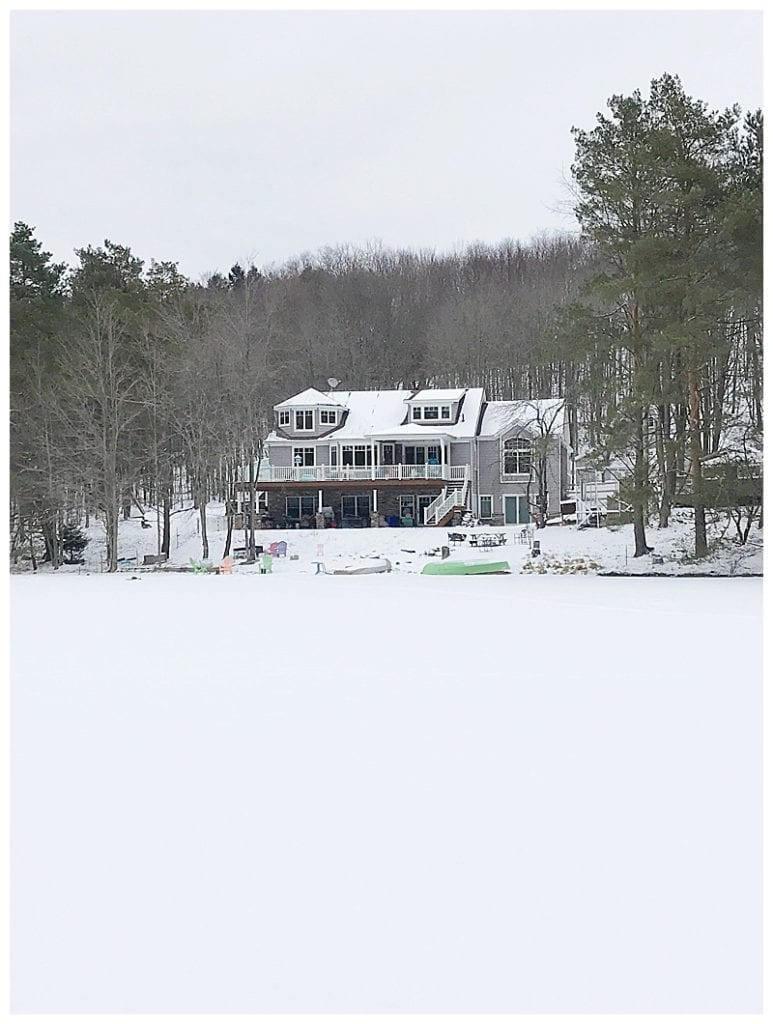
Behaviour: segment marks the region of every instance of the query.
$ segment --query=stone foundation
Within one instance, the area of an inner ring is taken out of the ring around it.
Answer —
[[[293,488],[272,488],[267,491],[268,511],[276,526],[284,526],[286,518],[286,497],[304,497],[309,506],[307,515],[309,528],[317,527],[318,488],[301,491]],[[434,499],[441,493],[442,487],[433,482],[417,487],[407,486],[403,487],[375,488],[377,495],[377,513],[379,518],[384,517],[400,516],[400,497],[411,495],[415,498],[422,496],[429,496]],[[373,513],[373,489],[366,486],[357,489],[349,488],[345,490],[331,486],[322,486],[323,507],[332,507],[336,525],[341,526],[342,514],[342,496],[359,496],[368,497],[370,504],[369,513]],[[370,520],[370,514],[366,519],[366,525]]]

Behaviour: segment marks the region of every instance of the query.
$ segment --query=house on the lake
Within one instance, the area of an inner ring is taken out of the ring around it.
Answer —
[[[514,524],[530,522],[538,514],[556,517],[572,481],[568,430],[562,400],[487,401],[482,388],[459,388],[377,391],[322,391],[310,388],[274,406],[274,428],[266,439],[257,482],[264,508],[276,524],[293,526],[446,525],[467,510],[483,522]]]

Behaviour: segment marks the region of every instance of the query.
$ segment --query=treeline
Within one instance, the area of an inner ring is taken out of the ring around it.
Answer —
[[[17,222],[11,236],[11,547],[34,549],[38,537],[46,560],[60,565],[65,526],[75,519],[97,515],[106,527],[108,569],[116,569],[119,517],[135,504],[163,509],[159,550],[168,555],[174,502],[183,482],[200,511],[203,549],[207,558],[206,503],[212,497],[230,497],[245,465],[252,476],[276,401],[335,376],[348,389],[445,385],[484,386],[490,399],[566,397],[574,442],[587,441],[600,462],[616,459],[629,469],[628,496],[634,508],[637,554],[646,550],[645,525],[654,502],[663,524],[686,479],[699,498],[706,463],[728,455],[728,443],[754,457],[762,430],[761,251],[762,116],[712,112],[685,96],[677,79],[666,77],[653,84],[650,97],[615,97],[590,133],[577,131],[573,176],[581,235],[473,246],[457,254],[333,248],[272,268],[240,267],[197,284],[184,279],[174,263],[146,262],[113,241],[76,251],[74,267],[55,264],[29,226]]]

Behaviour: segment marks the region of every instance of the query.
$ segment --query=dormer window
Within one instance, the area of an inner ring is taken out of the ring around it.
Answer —
[[[298,410],[295,414],[295,427],[296,431],[314,431],[314,417],[313,410]]]
[[[413,405],[411,408],[411,419],[416,422],[423,422],[450,421],[452,408],[451,405]]]
[[[278,422],[280,427],[289,426],[290,422],[290,414],[289,410],[280,410],[278,416]]]
[[[335,410],[320,410],[320,420],[321,424],[334,425],[337,421],[337,414]]]

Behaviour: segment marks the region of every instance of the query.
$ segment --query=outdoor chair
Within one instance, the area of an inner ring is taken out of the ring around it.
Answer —
[[[272,565],[273,559],[271,553],[265,553],[260,556],[260,574],[268,574],[272,573]]]

